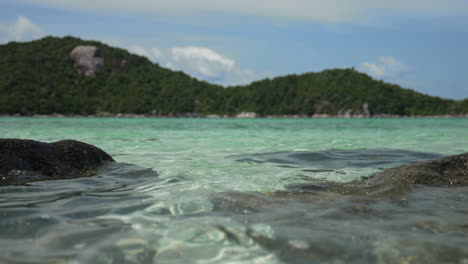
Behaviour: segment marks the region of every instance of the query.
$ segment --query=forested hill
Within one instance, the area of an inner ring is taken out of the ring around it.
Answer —
[[[299,75],[291,75],[258,81],[246,86],[224,87],[200,81],[181,72],[175,72],[150,62],[147,58],[131,54],[123,49],[115,48],[96,41],[86,41],[72,37],[47,37],[40,40],[24,43],[11,42],[0,46],[0,114],[7,115],[15,114],[28,115],[40,114],[93,115],[104,113],[123,113],[157,115],[163,116],[188,113],[227,115],[234,116],[242,112],[254,112],[259,116],[277,115],[332,116],[364,116],[395,115],[403,116],[422,115],[464,115],[468,113],[468,99],[457,101],[430,96],[372,79],[367,75],[351,69],[337,69]],[[85,46],[75,52],[77,46]],[[92,53],[94,58],[88,57]]]

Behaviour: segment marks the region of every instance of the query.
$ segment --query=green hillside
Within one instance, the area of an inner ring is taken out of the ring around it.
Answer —
[[[356,113],[363,112],[363,105],[367,104],[371,115],[387,114],[404,116],[419,115],[431,116],[448,114],[455,115],[468,112],[466,101],[456,101],[422,94],[410,89],[404,89],[397,85],[375,80],[367,75],[351,69],[325,70],[319,73],[310,73],[299,75],[293,75],[255,82],[247,86],[230,88],[226,90],[229,95],[228,103],[229,111],[234,111],[238,109],[242,109],[263,114],[299,114],[312,115],[316,113],[324,113],[335,115],[350,110]]]
[[[468,100],[456,101],[426,95],[394,85],[374,80],[365,74],[349,69],[326,70],[322,72],[293,75],[258,81],[246,86],[224,87],[200,81],[181,72],[175,72],[150,62],[147,58],[131,54],[124,50],[93,41],[86,41],[71,37],[58,38],[54,37],[47,37],[40,40],[24,43],[13,42],[0,46],[0,114],[17,114],[26,115],[59,113],[69,115],[73,114],[92,115],[105,112],[110,113],[154,114],[167,115],[181,113],[232,115],[242,112],[255,112],[261,116],[272,115],[308,115],[321,114],[338,115],[346,112],[365,113],[363,105],[367,105],[371,115],[385,114],[406,116],[415,115],[455,115],[468,113]],[[105,64],[94,77],[79,74],[69,54],[78,45],[89,45],[99,47]]]

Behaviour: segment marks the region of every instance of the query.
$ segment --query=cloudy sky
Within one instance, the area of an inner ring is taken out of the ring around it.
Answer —
[[[115,46],[123,47],[136,54],[143,55],[165,67],[184,71],[197,78],[224,85],[245,84],[255,80],[293,73],[314,72],[329,68],[342,68],[353,67],[374,77],[428,94],[457,99],[468,98],[468,0],[136,0],[0,0],[0,44],[12,41],[27,41],[48,35],[59,36],[71,35],[87,39],[99,40]]]

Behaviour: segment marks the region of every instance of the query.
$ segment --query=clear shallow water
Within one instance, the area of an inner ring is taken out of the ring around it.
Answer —
[[[468,257],[468,190],[464,187],[449,188],[417,186],[407,195],[397,199],[367,200],[361,197],[326,193],[301,194],[284,192],[285,186],[316,180],[345,182],[368,176],[385,168],[412,161],[446,155],[468,152],[468,119],[374,119],[368,120],[312,119],[60,119],[0,118],[0,138],[27,138],[50,142],[67,138],[79,140],[98,146],[113,156],[118,162],[137,165],[111,164],[103,166],[96,177],[62,181],[37,182],[27,186],[0,187],[0,262],[13,263],[318,263],[429,263],[468,263]],[[157,174],[143,168],[152,168]]]

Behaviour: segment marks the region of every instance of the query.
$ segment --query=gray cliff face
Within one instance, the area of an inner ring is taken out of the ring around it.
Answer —
[[[98,71],[104,64],[104,60],[101,55],[99,47],[93,46],[76,46],[71,52],[69,56],[73,59],[75,63],[74,66],[80,74],[87,76],[95,76]]]
[[[68,179],[94,175],[94,169],[105,161],[113,161],[112,157],[102,150],[95,146],[78,141],[72,140],[64,140],[51,143],[40,142],[32,140],[16,139],[0,139],[0,186],[5,185],[13,185],[24,184],[30,181]]]
[[[361,110],[345,109],[341,109],[338,113],[338,117],[341,118],[370,118],[371,116],[368,103],[364,103]]]

